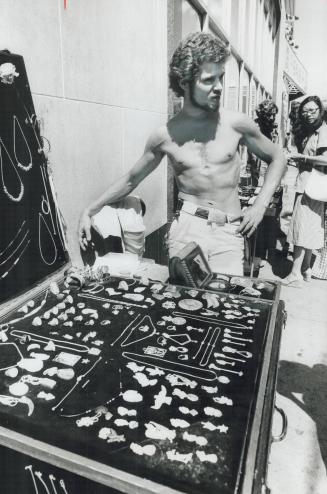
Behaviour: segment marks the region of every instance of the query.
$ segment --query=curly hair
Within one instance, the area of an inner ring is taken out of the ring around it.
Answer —
[[[275,116],[278,112],[278,108],[276,104],[270,99],[266,99],[261,102],[256,108],[257,117],[255,120],[259,126],[260,130],[265,136],[271,140],[273,131],[276,127],[275,120]]]
[[[302,152],[303,150],[304,139],[313,133],[313,131],[320,127],[322,123],[326,118],[325,110],[321,100],[318,96],[308,96],[299,105],[297,113],[297,117],[293,125],[294,142],[299,151]],[[303,107],[312,100],[319,108],[319,116],[314,124],[308,124],[303,116]]]
[[[184,90],[180,84],[192,83],[198,75],[201,64],[205,62],[216,62],[225,61],[231,53],[226,44],[218,38],[209,33],[197,32],[189,35],[179,44],[172,57],[170,64],[169,76],[170,86],[177,96],[184,96]]]
[[[256,113],[258,117],[258,118],[262,118],[264,119],[268,117],[273,114],[277,115],[278,111],[278,108],[276,104],[270,99],[266,99],[261,102],[256,108]]]

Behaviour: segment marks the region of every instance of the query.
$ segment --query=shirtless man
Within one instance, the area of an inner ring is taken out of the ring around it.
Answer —
[[[168,237],[169,256],[171,257],[190,241],[196,241],[204,251],[212,271],[243,275],[244,236],[250,236],[261,221],[272,196],[282,177],[286,164],[281,150],[262,135],[255,124],[247,115],[219,108],[226,60],[230,52],[219,39],[208,33],[193,33],[183,40],[172,57],[169,74],[171,87],[177,95],[184,97],[183,109],[166,124],[150,135],[142,156],[127,174],[114,183],[82,213],[79,228],[79,239],[81,247],[84,251],[90,240],[91,219],[104,205],[118,201],[132,192],[160,163],[164,155],[168,156],[172,164],[179,192],[178,212],[172,224]],[[261,159],[270,164],[263,186],[253,205],[242,212],[238,195],[240,161],[237,150],[239,144],[244,144]]]

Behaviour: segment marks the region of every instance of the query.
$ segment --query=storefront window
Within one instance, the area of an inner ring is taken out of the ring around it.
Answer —
[[[232,55],[230,59],[227,63],[226,67],[225,86],[226,90],[225,95],[225,104],[226,108],[233,110],[238,110],[239,82],[239,66],[237,61]]]
[[[252,78],[250,85],[250,104],[249,113],[252,119],[254,119],[256,115],[255,114],[255,110],[257,102],[257,87],[255,82]]]
[[[249,74],[246,70],[243,70],[241,74],[241,111],[244,113],[248,113],[249,101],[250,78]]]

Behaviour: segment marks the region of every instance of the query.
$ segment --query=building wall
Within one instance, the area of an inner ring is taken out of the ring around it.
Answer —
[[[218,29],[216,34],[221,35],[230,43],[232,50],[232,56],[226,68],[225,86],[223,98],[225,107],[245,112],[253,117],[253,107],[265,98],[273,96],[273,88],[275,65],[275,54],[277,38],[269,25],[269,16],[265,9],[264,0],[188,0],[192,3],[203,5],[203,15],[209,17],[210,31],[216,33],[210,20],[212,19]]]
[[[166,122],[168,105],[167,68],[167,0],[68,0],[64,10],[64,0],[0,0],[0,47],[24,57],[37,116],[41,119],[42,134],[49,140],[51,147],[49,157],[59,204],[67,226],[69,249],[73,262],[79,262],[79,251],[76,234],[79,215],[83,208],[103,191],[107,185],[127,171],[141,154],[147,137],[151,131]],[[166,223],[167,217],[167,199],[166,194],[167,170],[164,162],[136,191],[145,201],[147,208],[145,219],[148,234]]]

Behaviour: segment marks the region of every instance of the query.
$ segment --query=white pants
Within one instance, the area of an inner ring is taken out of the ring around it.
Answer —
[[[226,223],[222,226],[208,222],[208,220],[193,215],[181,210],[178,217],[173,220],[169,233],[167,242],[170,258],[177,254],[185,245],[192,241],[196,242],[201,248],[213,272],[243,276],[244,244],[244,239],[242,235],[235,232],[240,222]]]

